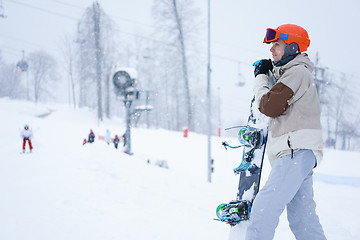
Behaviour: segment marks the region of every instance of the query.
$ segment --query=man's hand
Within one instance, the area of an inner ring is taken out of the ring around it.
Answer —
[[[258,61],[257,61],[252,65],[255,67],[254,72],[255,77],[260,74],[267,74],[269,70],[272,71],[273,67],[273,65],[271,59],[263,59]]]

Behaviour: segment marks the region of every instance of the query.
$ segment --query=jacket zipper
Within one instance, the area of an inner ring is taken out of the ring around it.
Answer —
[[[287,143],[291,151],[291,159],[293,159],[294,150],[291,148],[291,145],[290,136],[288,136]]]

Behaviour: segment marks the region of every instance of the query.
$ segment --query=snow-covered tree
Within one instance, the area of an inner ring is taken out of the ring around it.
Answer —
[[[189,0],[182,1],[174,0],[155,0],[153,6],[153,13],[156,25],[156,33],[153,34],[160,42],[154,41],[152,45],[153,56],[156,56],[156,67],[152,72],[152,78],[156,79],[158,86],[156,92],[156,100],[159,104],[153,113],[158,112],[157,116],[162,116],[158,119],[167,129],[178,130],[182,130],[183,127],[188,127],[193,131],[206,133],[206,110],[204,107],[206,92],[206,61],[205,48],[198,39],[204,38],[204,28],[201,13],[195,4],[195,1]]]
[[[166,75],[165,86],[169,87],[166,94],[171,94],[174,101],[172,105],[172,109],[175,115],[176,128],[179,129],[183,125],[192,129],[194,128],[193,109],[193,103],[191,93],[191,75],[190,70],[191,61],[189,61],[190,49],[189,45],[194,45],[194,32],[199,13],[194,5],[194,1],[188,0],[179,1],[177,0],[154,0],[153,12],[157,25],[157,35],[162,36],[163,41],[169,42],[166,44],[162,44],[161,49],[162,56],[160,61],[164,64],[164,75]]]
[[[32,81],[33,85],[34,101],[37,103],[41,99],[47,97],[52,97],[52,92],[53,90],[49,88],[51,83],[56,81],[60,78],[57,72],[57,63],[54,57],[53,57],[43,50],[39,50],[29,54],[29,65],[32,67],[29,67],[30,80]]]
[[[77,51],[77,68],[79,76],[79,106],[96,106],[97,110],[98,120],[102,121],[103,117],[104,97],[105,94],[105,105],[106,115],[110,118],[110,95],[111,90],[109,82],[115,61],[116,47],[114,39],[114,24],[110,18],[102,9],[98,1],[95,1],[91,6],[86,9],[82,18],[78,23],[78,28],[76,40],[78,44]],[[103,87],[105,83],[105,89]]]
[[[26,98],[25,89],[24,85],[22,84],[21,83],[22,76],[26,77],[27,76],[23,76],[27,73],[17,70],[15,64],[6,64],[1,58],[1,54],[0,56],[0,97],[21,98]]]
[[[322,108],[322,122],[324,133],[326,147],[330,147],[345,150],[353,150],[356,148],[354,139],[360,140],[360,130],[358,130],[358,121],[360,117],[360,108],[358,107],[359,97],[359,92],[346,74],[342,73],[340,75],[323,68],[322,77],[315,76],[315,79],[319,88],[319,96]]]
[[[70,106],[72,101],[73,106],[76,107],[76,103],[75,82],[74,69],[75,65],[74,60],[75,59],[74,48],[74,43],[69,35],[65,35],[63,39],[62,46],[62,54],[64,62],[64,68],[67,73],[68,83],[68,96],[69,104]]]

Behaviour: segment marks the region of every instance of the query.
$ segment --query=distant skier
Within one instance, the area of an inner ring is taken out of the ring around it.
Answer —
[[[93,143],[95,139],[95,135],[92,129],[90,129],[90,131],[88,139],[88,143]]]
[[[105,142],[109,145],[111,142],[111,135],[109,129],[106,129]]]
[[[33,136],[33,134],[31,128],[30,130],[28,125],[25,125],[24,128],[21,133],[21,137],[23,138],[23,144],[22,149],[23,147],[23,152],[25,152],[26,141],[28,142],[30,151],[31,153],[33,148],[32,145],[31,140]]]
[[[119,145],[120,140],[118,136],[119,135],[115,135],[115,137],[113,141],[115,149],[116,148],[117,150],[118,147],[118,143]]]

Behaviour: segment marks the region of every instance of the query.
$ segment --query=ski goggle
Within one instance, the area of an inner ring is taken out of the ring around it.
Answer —
[[[264,43],[268,43],[276,41],[279,39],[281,39],[285,41],[287,43],[295,42],[298,43],[302,43],[308,46],[310,45],[310,40],[307,38],[302,37],[298,36],[291,35],[283,33],[280,32],[274,29],[269,28],[266,30],[266,34],[264,38]]]

